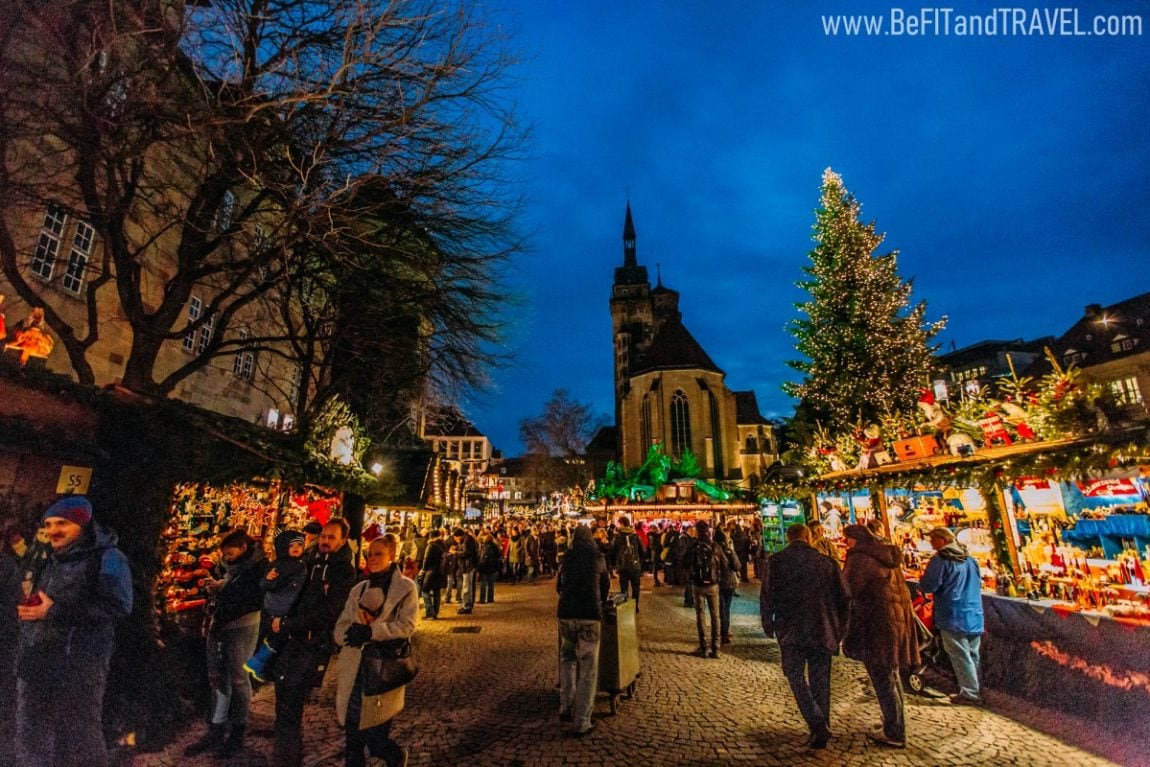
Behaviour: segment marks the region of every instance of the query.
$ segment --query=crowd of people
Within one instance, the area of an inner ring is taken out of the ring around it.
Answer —
[[[407,764],[407,750],[391,738],[391,724],[404,705],[404,682],[369,693],[364,660],[372,649],[373,666],[393,662],[415,634],[419,618],[436,620],[443,604],[458,603],[458,614],[470,614],[478,604],[494,603],[498,589],[536,585],[541,577],[554,576],[560,644],[560,717],[577,737],[590,733],[605,605],[614,576],[639,613],[640,581],[649,571],[655,587],[680,587],[696,618],[697,656],[718,659],[722,645],[731,642],[730,604],[740,585],[752,576],[760,580],[761,627],[781,645],[781,666],[809,732],[808,746],[823,749],[831,738],[831,658],[840,652],[863,663],[875,692],[882,724],[868,736],[879,745],[900,748],[907,742],[900,675],[919,664],[919,642],[899,548],[883,538],[879,527],[844,526],[845,558],[816,521],[787,528],[788,547],[768,558],[760,547],[761,533],[738,522],[646,525],[622,515],[611,524],[510,521],[468,528],[378,531],[357,555],[347,522],[340,518],[278,533],[270,562],[260,543],[238,528],[221,537],[216,571],[201,584],[209,596],[203,629],[210,695],[206,729],[183,753],[234,756],[243,751],[254,680],[275,684],[274,766],[299,767],[304,759],[303,720],[304,706],[336,655],[339,671],[334,715],[345,730],[345,764],[359,767],[370,755],[393,767]],[[112,532],[97,524],[87,498],[69,495],[44,511],[37,540],[9,539],[0,580],[12,609],[0,624],[12,662],[3,664],[6,696],[14,692],[16,764],[39,766],[108,764],[102,729],[102,703],[116,622],[132,611],[131,572]],[[936,528],[928,536],[936,552],[918,585],[935,599],[935,620],[959,681],[955,704],[982,703],[978,672],[982,618],[979,568],[948,528]]]

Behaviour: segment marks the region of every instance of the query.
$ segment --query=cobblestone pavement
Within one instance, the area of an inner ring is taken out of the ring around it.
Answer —
[[[779,666],[778,646],[763,636],[757,620],[757,584],[744,584],[733,608],[734,642],[718,660],[694,658],[693,610],[683,608],[681,589],[653,588],[650,577],[644,577],[639,620],[642,673],[635,699],[621,701],[617,716],[610,716],[606,695],[597,701],[598,728],[591,737],[571,738],[557,719],[555,597],[552,580],[542,580],[536,586],[498,584],[495,605],[476,605],[474,615],[456,616],[454,606],[444,606],[440,621],[421,621],[415,648],[422,671],[407,693],[407,708],[395,722],[393,735],[410,750],[412,767],[672,766],[777,765],[1150,765],[1150,733],[1116,732],[991,691],[987,708],[959,707],[910,695],[907,703],[908,747],[894,751],[870,744],[864,734],[879,723],[878,707],[861,664],[836,657],[832,681],[834,738],[825,752],[805,749],[805,730]],[[257,693],[247,753],[230,761],[182,758],[182,749],[202,731],[196,725],[163,753],[136,755],[130,767],[269,765],[274,694],[266,687]],[[341,766],[341,736],[333,714],[334,672],[306,712],[307,767]],[[455,633],[463,627],[478,627],[478,633]]]

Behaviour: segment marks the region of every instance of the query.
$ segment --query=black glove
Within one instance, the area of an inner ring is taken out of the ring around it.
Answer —
[[[359,647],[371,640],[372,634],[370,625],[359,623],[353,623],[347,630],[345,637],[345,645],[351,647]]]

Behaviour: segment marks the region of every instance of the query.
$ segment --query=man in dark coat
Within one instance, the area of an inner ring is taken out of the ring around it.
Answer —
[[[462,614],[470,614],[474,608],[476,579],[479,556],[479,549],[478,542],[474,535],[462,528],[457,527],[453,531],[453,538],[457,549],[456,562],[457,572],[462,584],[461,591],[461,597],[462,604],[457,613]]]
[[[51,550],[44,570],[16,611],[20,626],[16,663],[17,699],[18,763],[29,767],[103,767],[109,763],[102,727],[103,702],[108,668],[114,645],[115,622],[131,613],[133,598],[131,575],[126,557],[116,548],[117,536],[94,521],[91,503],[83,496],[66,496],[47,509],[41,517]]]
[[[556,581],[560,642],[560,720],[574,722],[573,733],[577,736],[585,735],[594,729],[591,714],[598,683],[598,659],[603,615],[602,606],[609,596],[610,580],[605,560],[596,545],[589,528],[581,525],[575,528],[572,544],[561,562]]]
[[[425,609],[424,617],[433,620],[437,620],[440,607],[441,592],[446,582],[444,567],[446,555],[446,547],[441,538],[441,530],[433,529],[428,533],[429,541],[425,550],[418,582],[423,598]]]
[[[911,602],[908,589],[901,571],[902,553],[898,546],[886,542],[861,525],[849,525],[844,530],[848,550],[843,575],[850,603],[843,651],[846,656],[863,662],[874,687],[882,715],[883,725],[869,734],[870,739],[881,745],[897,748],[905,748],[905,723],[903,698],[899,669],[918,665],[920,661]]]
[[[787,528],[788,546],[768,560],[768,576],[764,581],[760,595],[761,620],[765,633],[776,636],[780,646],[782,668],[810,734],[808,745],[815,750],[825,748],[830,737],[830,680],[831,658],[838,653],[847,614],[848,604],[839,568],[835,562],[811,547],[806,525],[794,524]]]
[[[347,544],[349,530],[345,520],[336,518],[330,521],[321,532],[316,553],[308,559],[308,578],[292,612],[286,617],[272,620],[271,631],[287,635],[287,639],[278,656],[275,668],[275,688],[276,710],[273,764],[277,767],[301,767],[303,754],[302,721],[304,705],[311,690],[320,685],[333,651],[331,640],[332,632],[356,578],[351,552]]]

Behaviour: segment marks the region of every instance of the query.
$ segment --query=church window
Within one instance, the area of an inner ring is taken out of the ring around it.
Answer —
[[[754,436],[749,435],[746,439],[744,452],[748,454],[754,454],[758,452],[757,442]]]
[[[644,396],[641,409],[640,418],[641,442],[644,450],[648,450],[652,443],[651,424],[651,400],[650,396]]]
[[[681,389],[677,389],[671,397],[670,408],[671,442],[672,453],[674,457],[679,458],[690,448],[691,437],[690,432],[689,404],[687,396]]]

